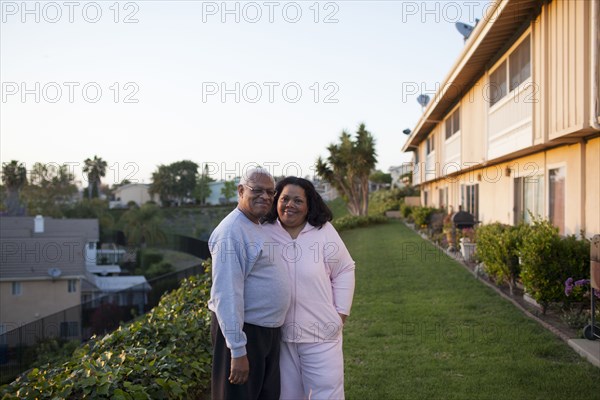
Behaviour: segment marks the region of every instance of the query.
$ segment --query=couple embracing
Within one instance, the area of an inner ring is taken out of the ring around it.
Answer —
[[[253,168],[243,176],[238,186],[238,205],[214,230],[209,241],[212,258],[213,283],[209,307],[212,312],[213,369],[212,396],[214,400],[237,399],[344,399],[344,380],[342,342],[343,323],[350,312],[354,289],[354,262],[338,234],[331,224],[332,214],[309,180],[289,176],[276,184],[272,176],[266,169]]]

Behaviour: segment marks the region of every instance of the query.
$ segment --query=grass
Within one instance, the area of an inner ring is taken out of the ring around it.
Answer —
[[[600,398],[600,371],[575,353],[567,344],[524,315],[512,305],[476,279],[460,265],[398,222],[343,232],[342,236],[356,262],[356,288],[352,313],[344,329],[345,383],[347,399],[537,399]]]

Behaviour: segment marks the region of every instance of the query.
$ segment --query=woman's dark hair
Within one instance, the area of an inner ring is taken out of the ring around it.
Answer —
[[[285,186],[292,184],[303,188],[307,199],[308,210],[307,219],[308,223],[316,227],[320,228],[327,222],[332,220],[333,216],[331,211],[310,181],[298,177],[290,176],[283,179],[276,184],[275,190],[276,192],[271,210],[269,212],[263,219],[264,222],[273,223],[277,220],[278,216],[277,209],[278,200]]]

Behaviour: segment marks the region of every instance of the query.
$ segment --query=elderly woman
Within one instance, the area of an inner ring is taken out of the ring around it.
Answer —
[[[331,224],[332,214],[309,180],[288,176],[276,185],[276,193],[271,210],[265,217],[264,230],[275,241],[276,257],[282,257],[287,267],[292,283],[292,302],[286,316],[283,328],[280,360],[281,376],[281,399],[344,399],[344,380],[342,342],[342,330],[344,322],[350,312],[354,289],[354,262],[339,235]]]

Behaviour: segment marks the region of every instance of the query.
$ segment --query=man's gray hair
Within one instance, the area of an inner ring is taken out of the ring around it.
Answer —
[[[255,177],[260,175],[268,177],[272,182],[275,186],[275,181],[273,177],[270,172],[266,169],[262,167],[253,167],[242,173],[242,175],[239,184],[242,185],[247,185],[251,181],[255,181]]]

